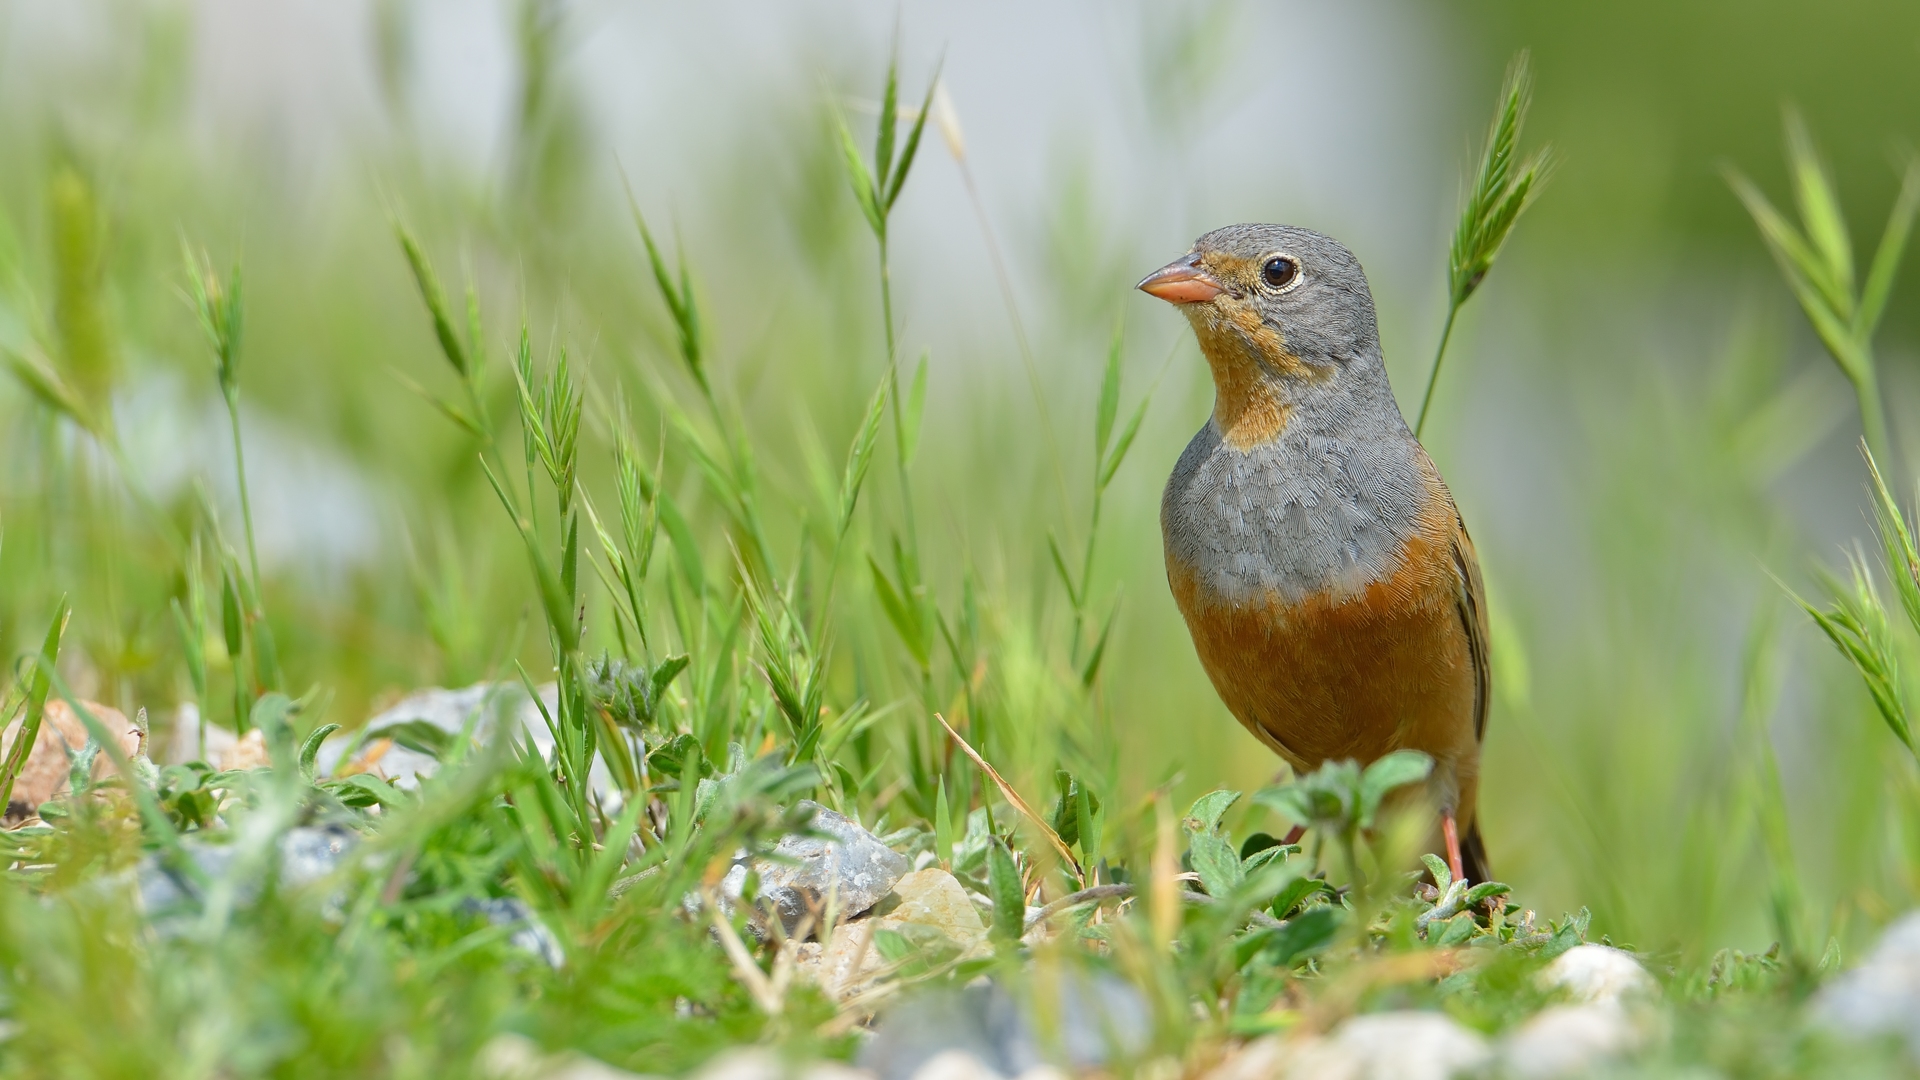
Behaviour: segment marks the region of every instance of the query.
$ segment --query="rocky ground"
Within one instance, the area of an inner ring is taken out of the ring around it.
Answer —
[[[774,1015],[795,986],[814,986],[840,1009],[839,1028],[857,1037],[852,1062],[793,1062],[764,1047],[725,1052],[696,1073],[696,1080],[1046,1080],[1069,1073],[1104,1075],[1128,1071],[1212,1079],[1509,1077],[1533,1080],[1584,1075],[1660,1053],[1673,1031],[1672,1011],[1660,979],[1629,951],[1567,937],[1529,976],[1537,1008],[1490,1035],[1431,1007],[1364,1011],[1349,974],[1306,969],[1280,1022],[1264,1033],[1218,1038],[1178,1062],[1150,1057],[1153,1008],[1137,985],[1103,968],[1061,962],[1071,938],[1055,915],[1078,911],[1082,939],[1090,921],[1122,917],[1139,899],[1125,883],[1103,886],[1028,908],[1019,950],[992,934],[995,902],[922,851],[912,857],[839,812],[802,800],[793,807],[808,824],[752,855],[743,850],[717,879],[684,895],[682,917],[711,925],[710,938],[763,1009]],[[546,733],[528,699],[477,688],[416,694],[374,718],[359,737],[338,737],[318,749],[312,768],[337,777],[366,771],[399,786],[417,785],[439,767],[421,724],[450,737],[485,737],[492,723],[512,723],[536,741]],[[1920,912],[1895,922],[1863,963],[1826,981],[1792,1021],[1839,1040],[1903,1040],[1913,1063],[1920,1066]],[[55,805],[72,784],[112,769],[69,707],[51,705],[10,807],[16,823],[38,824],[32,808]],[[308,824],[281,833],[275,879],[281,887],[321,887],[360,856],[362,834],[337,824]],[[499,1036],[487,1045],[479,1066],[497,1080],[584,1080],[638,1075],[577,1054],[548,1055],[520,1036]],[[1492,962],[1501,942],[1494,939],[1359,959],[1356,971],[1382,982],[1447,980]],[[555,936],[526,903],[507,897],[467,900],[463,909],[505,930],[513,946],[557,969],[567,961]],[[151,927],[165,935],[195,906],[194,887],[152,855],[127,872]],[[155,738],[143,720],[93,706],[126,755],[150,769],[149,753],[197,755],[199,731],[183,726]],[[267,871],[234,866],[233,846],[188,836],[185,849],[203,879],[232,882],[238,903],[245,903]],[[268,764],[257,732],[245,739],[219,738],[206,749],[230,770]],[[1476,925],[1458,903],[1434,894],[1421,926]],[[656,872],[651,870],[610,883],[616,895]],[[331,894],[320,903],[337,909],[345,898]]]

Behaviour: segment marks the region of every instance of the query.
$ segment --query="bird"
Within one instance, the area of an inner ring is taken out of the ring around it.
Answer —
[[[1487,610],[1477,554],[1450,490],[1402,414],[1388,382],[1368,280],[1358,258],[1336,239],[1302,227],[1240,223],[1206,233],[1184,255],[1145,277],[1136,288],[1177,307],[1191,325],[1216,389],[1212,414],[1180,455],[1163,491],[1161,519],[1168,582],[1202,665],[1225,706],[1246,729],[1301,774],[1342,758],[1367,764],[1396,749],[1423,750],[1434,762],[1426,782],[1453,879],[1492,880],[1475,812],[1490,693]]]

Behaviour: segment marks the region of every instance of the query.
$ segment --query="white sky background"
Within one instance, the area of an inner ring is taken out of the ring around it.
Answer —
[[[1179,253],[1198,232],[1240,220],[1279,220],[1316,227],[1345,239],[1365,261],[1387,306],[1437,315],[1442,247],[1471,139],[1454,107],[1460,95],[1441,22],[1421,6],[1384,0],[1226,4],[1229,45],[1205,104],[1154,108],[1142,91],[1148,54],[1182,16],[1203,17],[1206,5],[1157,2],[893,4],[859,0],[722,0],[698,4],[583,2],[571,5],[564,72],[589,109],[606,179],[623,163],[643,201],[697,220],[702,187],[727,160],[728,142],[773,100],[839,91],[850,114],[873,94],[897,18],[903,55],[903,97],[918,90],[937,58],[961,119],[975,175],[1018,277],[1035,269],[1020,234],[1040,219],[1068,161],[1083,162],[1132,236],[1157,244],[1142,272]],[[372,52],[374,4],[363,0],[200,0],[195,32],[196,112],[211,129],[271,130],[313,176],[349,169],[357,130],[382,123]],[[407,5],[412,67],[407,91],[417,133],[478,173],[499,171],[517,80],[510,0],[423,0]],[[941,297],[940,312],[912,311],[914,319],[951,318],[952,327],[918,326],[929,337],[1004,318],[956,169],[933,141],[899,210],[898,278],[905,289]],[[871,75],[857,86],[826,86],[823,59]]]

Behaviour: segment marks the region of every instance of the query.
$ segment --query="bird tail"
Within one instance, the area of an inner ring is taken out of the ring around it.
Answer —
[[[1466,879],[1476,884],[1495,880],[1477,822],[1476,821],[1468,827],[1465,835],[1461,839],[1461,853]]]

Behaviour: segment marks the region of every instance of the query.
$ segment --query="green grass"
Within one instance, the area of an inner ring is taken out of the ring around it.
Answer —
[[[1392,1007],[1434,1007],[1494,1034],[1542,1003],[1531,973],[1582,937],[1639,945],[1667,990],[1671,1034],[1637,1066],[1651,1076],[1704,1065],[1735,1076],[1897,1071],[1882,1049],[1836,1046],[1798,1023],[1802,1001],[1920,889],[1916,811],[1909,675],[1920,662],[1920,577],[1897,491],[1872,474],[1883,545],[1807,609],[1846,655],[1797,689],[1817,700],[1819,755],[1781,754],[1775,730],[1797,616],[1785,591],[1743,559],[1797,581],[1809,550],[1767,492],[1840,417],[1829,388],[1782,370],[1783,326],[1749,319],[1710,366],[1579,396],[1639,437],[1583,461],[1577,574],[1545,584],[1474,508],[1482,479],[1435,446],[1474,524],[1494,587],[1496,681],[1484,828],[1511,888],[1415,890],[1411,823],[1374,819],[1383,793],[1424,768],[1404,758],[1271,785],[1275,765],[1218,708],[1158,581],[1158,480],[1208,400],[1190,345],[1120,318],[1129,263],[1081,269],[1028,310],[998,268],[1026,371],[1019,382],[970,373],[956,345],[916,338],[895,287],[896,221],[936,156],[922,139],[939,72],[902,73],[866,69],[843,88],[881,88],[871,147],[856,109],[769,104],[782,139],[739,152],[774,193],[711,195],[728,226],[680,228],[633,163],[629,191],[593,189],[578,107],[554,72],[557,9],[530,3],[520,30],[526,74],[502,211],[403,147],[369,152],[392,186],[307,220],[229,210],[249,168],[189,165],[158,121],[118,156],[62,142],[0,171],[0,350],[13,377],[0,394],[0,644],[15,663],[0,703],[33,726],[50,700],[103,701],[162,726],[188,701],[207,725],[263,735],[274,766],[228,773],[205,761],[121,772],[0,839],[0,1072],[23,1075],[448,1075],[504,1032],[644,1071],[683,1074],[732,1043],[769,1042],[797,1056],[850,1054],[849,1015],[814,987],[779,985],[780,943],[724,950],[683,901],[712,885],[738,848],[770,844],[812,797],[950,868],[991,903],[995,955],[962,963],[907,957],[900,988],[1100,965],[1138,986],[1155,1010],[1151,1044],[1124,1072],[1206,1060],[1226,1040]],[[1900,484],[1872,344],[1914,208],[1911,172],[1859,289],[1832,185],[1797,126],[1788,137],[1801,227],[1785,221],[1748,180],[1735,185],[1858,399],[1869,444]],[[445,769],[414,794],[368,778],[316,778],[312,753],[337,723],[343,739],[397,689],[480,680],[558,685],[550,759],[508,740],[444,747]],[[336,447],[398,507],[377,557],[341,569],[274,557],[254,517],[273,475],[249,441],[253,416]],[[362,856],[324,884],[243,892],[211,879],[206,902],[155,934],[132,909],[127,871],[148,855],[193,878],[183,847],[211,837],[264,875],[278,834],[321,821],[362,834]],[[1449,254],[1445,341],[1539,185],[1539,161],[1515,158],[1529,84],[1514,68]],[[217,409],[232,449],[188,485],[159,489],[127,426],[134,396],[169,378]],[[557,970],[516,948],[469,903],[504,896],[537,911],[566,958]],[[1058,916],[1051,941],[1020,946],[1028,906],[1104,885],[1134,890]],[[1459,947],[1488,962],[1448,977],[1381,978],[1382,958]],[[1057,244],[1104,244],[1109,223],[1068,185]],[[1316,826],[1298,854],[1268,843],[1295,820]],[[620,798],[592,794],[597,761]]]

